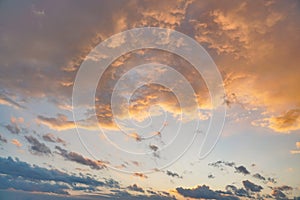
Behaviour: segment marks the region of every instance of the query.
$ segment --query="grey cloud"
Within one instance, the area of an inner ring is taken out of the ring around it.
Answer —
[[[7,96],[3,94],[0,94],[0,104],[2,104],[10,106],[17,108],[21,108],[24,109],[25,107],[21,105]]]
[[[18,124],[13,123],[11,124],[9,124],[4,126],[10,133],[14,134],[18,134],[22,131],[21,130],[17,125]]]
[[[180,178],[182,179],[183,177],[178,174],[179,173],[169,171],[168,169],[166,172],[166,173],[168,176]]]
[[[26,140],[31,144],[30,149],[30,151],[34,154],[43,155],[47,155],[51,154],[51,152],[50,148],[45,145],[45,144],[38,141],[35,137],[31,136],[25,136]]]
[[[240,173],[246,175],[250,174],[250,172],[245,168],[247,167],[241,166],[237,167],[234,168],[236,169],[235,173]]]
[[[61,182],[66,184],[71,188],[77,183],[95,187],[100,186],[104,186],[106,185],[102,182],[94,179],[88,176],[82,177],[77,176],[68,174],[54,169],[48,169],[36,166],[32,166],[25,162],[18,160],[19,159],[14,160],[10,157],[6,158],[0,158],[0,162],[1,164],[0,169],[0,173],[6,176],[6,178],[1,177],[2,185],[11,186],[12,188],[25,190],[28,191],[34,191],[36,184],[41,184],[41,190],[48,185],[49,181]],[[58,194],[65,189],[66,189],[63,185],[62,187],[57,188]],[[44,185],[43,183],[48,183]],[[58,187],[60,185],[55,185]]]
[[[190,189],[185,189],[181,187],[176,188],[177,192],[183,196],[186,197],[197,198],[202,199],[200,198],[207,199],[211,199],[224,200],[228,199],[229,200],[236,200],[240,199],[238,197],[227,195],[229,196],[222,195],[218,192],[211,190],[208,186],[204,185],[202,186],[197,186],[196,188]]]
[[[66,142],[62,139],[58,137],[55,137],[53,134],[49,133],[47,134],[46,134],[42,136],[45,141],[55,143],[60,143],[64,145],[66,145]]]
[[[136,185],[138,184],[135,184],[131,185],[127,187],[129,190],[143,193],[145,192],[144,189],[138,186]]]
[[[13,188],[17,190],[29,191],[42,192],[52,193],[59,194],[70,194],[66,191],[64,190],[69,189],[69,186],[56,183],[55,184],[47,183],[43,183],[39,181],[37,182],[32,181],[28,180],[18,177],[4,176],[0,176],[0,189],[8,189]]]
[[[214,179],[216,177],[212,174],[209,174],[208,177],[210,179]]]
[[[7,139],[5,138],[0,134],[0,141],[6,143],[7,143]]]
[[[257,173],[253,175],[254,178],[265,181],[267,179],[265,177],[258,173]]]
[[[234,167],[236,164],[234,162],[220,161],[221,160],[207,164],[210,166],[220,169],[222,172],[225,168],[223,167],[227,166],[230,167]]]
[[[226,189],[227,192],[229,192],[229,194],[234,194],[241,197],[250,197],[249,193],[243,188],[237,188],[236,186],[232,185],[227,185],[225,189]]]
[[[242,182],[244,186],[247,190],[249,190],[253,192],[260,192],[263,188],[262,186],[258,185],[257,185],[253,183],[248,180],[246,180]]]
[[[77,163],[88,166],[92,169],[94,169],[98,170],[106,168],[106,166],[107,162],[91,160],[91,159],[83,157],[83,156],[75,152],[69,152],[66,150],[58,146],[56,146],[55,149],[57,149],[59,151],[58,153],[67,160],[76,162]]]
[[[287,194],[285,194],[281,191],[277,189],[273,189],[275,190],[272,190],[272,196],[277,200],[288,200],[289,198],[285,195]]]

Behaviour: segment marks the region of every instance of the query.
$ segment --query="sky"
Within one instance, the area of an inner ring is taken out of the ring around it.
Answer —
[[[215,199],[219,200],[258,199],[300,199],[300,91],[300,2],[295,0],[279,1],[268,0],[264,1],[198,1],[194,0],[180,1],[155,0],[93,1],[5,1],[0,1],[0,199],[169,199]]]

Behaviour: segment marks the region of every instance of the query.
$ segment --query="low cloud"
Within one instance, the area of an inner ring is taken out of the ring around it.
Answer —
[[[5,127],[10,133],[14,134],[18,134],[22,131],[21,130],[18,126],[17,124],[13,123],[11,124],[5,125]]]
[[[55,149],[58,150],[58,154],[60,155],[67,160],[71,161],[84,165],[88,166],[92,169],[100,170],[101,169],[107,168],[107,166],[108,162],[92,160],[88,158],[86,158],[79,154],[75,152],[69,152],[66,150],[58,146],[56,146]]]
[[[234,196],[221,194],[219,192],[211,190],[209,187],[210,186],[203,185],[202,186],[198,186],[194,188],[191,189],[187,188],[186,189],[181,187],[176,188],[176,191],[180,194],[185,197],[188,197],[202,199],[207,199],[226,200],[238,200],[239,198]]]
[[[166,172],[166,173],[168,176],[175,177],[182,179],[183,177],[178,174],[179,173],[169,171],[168,169]]]
[[[0,104],[9,106],[13,107],[17,109],[24,109],[25,107],[21,105],[12,99],[7,96],[3,94],[0,94]]]
[[[13,139],[12,138],[11,143],[18,147],[21,147],[22,145],[22,144],[19,140],[15,139]]]
[[[47,155],[51,154],[51,152],[50,148],[45,145],[45,144],[38,141],[39,140],[32,136],[25,136],[26,140],[30,143],[30,152],[34,154],[41,155]]]
[[[277,117],[272,117],[268,120],[269,122],[269,127],[275,131],[278,132],[285,133],[289,133],[290,131],[294,131],[300,129],[300,109],[292,109]]]
[[[235,173],[240,173],[245,175],[249,175],[251,173],[245,168],[247,167],[241,166],[237,167],[235,167],[235,171],[236,169]]]
[[[68,174],[61,171],[34,166],[16,159],[15,160],[10,157],[6,158],[0,158],[1,165],[0,172],[2,174],[0,177],[0,189],[6,189],[13,188],[18,190],[31,191],[44,192],[48,192],[60,194],[67,194],[66,189],[71,189],[77,184],[82,184],[93,187],[102,186],[106,185],[103,182],[96,180],[88,176],[82,177],[77,176]],[[51,183],[53,181],[57,182],[55,184]]]
[[[76,127],[85,129],[94,130],[98,128],[98,124],[90,118],[88,118],[84,120],[78,121],[79,122],[75,124],[75,122],[71,120],[68,120],[68,118],[66,115],[62,114],[57,114],[57,117],[47,117],[40,115],[37,118],[37,122],[46,126],[53,130],[60,131],[72,129],[76,128]]]
[[[260,192],[263,188],[262,186],[258,185],[257,185],[253,183],[248,180],[246,180],[242,182],[244,186],[246,189],[247,190],[249,190],[253,192]]]
[[[146,179],[149,177],[145,175],[146,174],[135,172],[137,173],[133,173],[133,176],[143,178],[141,179]]]
[[[4,143],[7,143],[7,139],[0,134],[0,141]]]
[[[64,145],[65,147],[66,143],[63,139],[62,139],[58,137],[54,137],[56,136],[50,133],[49,133],[47,134],[46,134],[42,136],[45,141],[55,143],[60,143]]]
[[[145,192],[143,188],[140,187],[135,184],[132,185],[127,187],[129,190],[143,193]]]

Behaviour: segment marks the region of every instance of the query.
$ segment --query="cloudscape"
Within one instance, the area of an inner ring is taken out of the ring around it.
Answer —
[[[295,0],[233,1],[160,0],[64,1],[16,1],[0,0],[0,199],[68,199],[72,200],[99,199],[214,199],[218,200],[275,199],[300,199],[300,2]]]

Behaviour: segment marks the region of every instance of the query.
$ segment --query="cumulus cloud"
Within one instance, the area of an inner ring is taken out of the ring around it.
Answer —
[[[178,174],[179,173],[169,171],[168,169],[166,172],[166,173],[168,176],[180,178],[182,179],[183,177]]]
[[[15,101],[4,94],[0,94],[0,104],[4,105],[11,106],[18,109],[21,108],[23,109],[26,108]]]
[[[55,149],[58,150],[58,154],[60,155],[67,160],[71,161],[84,165],[88,166],[92,169],[94,169],[98,170],[106,168],[106,164],[107,166],[108,162],[106,162],[98,160],[94,160],[84,157],[78,153],[74,152],[69,152],[66,150],[58,146],[56,146]]]
[[[185,197],[188,197],[202,199],[211,199],[224,200],[228,199],[229,200],[236,200],[240,199],[238,197],[227,195],[229,196],[222,195],[218,192],[214,191],[209,188],[210,187],[205,185],[201,186],[200,185],[196,187],[191,189],[187,188],[187,189],[180,187],[176,188],[176,191],[180,194]]]
[[[143,188],[140,187],[135,184],[134,184],[132,185],[131,185],[127,187],[129,190],[143,193],[145,192]]]
[[[104,185],[104,183],[100,181],[94,179],[88,176],[83,177],[72,175],[53,169],[48,169],[36,166],[32,166],[29,164],[16,159],[15,160],[10,157],[6,158],[0,158],[1,165],[0,172],[4,176],[0,176],[0,185],[1,189],[7,189],[12,188],[20,190],[29,191],[49,192],[61,194],[68,194],[65,190],[71,188],[76,184],[82,184],[91,186],[95,187]],[[51,181],[55,181],[55,184],[51,183]],[[59,184],[60,182],[65,184]]]
[[[249,175],[250,173],[247,169],[247,168],[243,166],[238,166],[240,167],[235,167],[235,171],[236,169],[235,173],[240,173],[244,175]]]
[[[46,134],[42,136],[45,141],[55,143],[60,143],[64,145],[65,147],[66,143],[63,139],[62,139],[58,137],[55,137],[53,134],[49,133],[47,134]]]
[[[133,173],[133,176],[143,178],[141,179],[146,179],[149,177],[143,173],[135,172],[137,173]]]
[[[267,179],[265,177],[258,173],[257,173],[253,175],[253,177],[260,180],[264,181]]]
[[[248,180],[246,180],[242,182],[243,184],[247,191],[248,190],[254,192],[260,192],[263,188],[262,186],[258,185],[257,185],[253,183]]]
[[[19,140],[15,139],[13,139],[12,138],[11,143],[18,147],[21,147],[22,145],[22,144]]]
[[[5,125],[5,127],[10,133],[14,134],[18,134],[22,131],[21,130],[16,123],[12,123],[12,124]]]
[[[278,132],[287,133],[288,133],[291,131],[297,130],[300,129],[300,109],[292,109],[281,115],[276,117],[272,117],[268,119],[269,125],[269,127]]]
[[[49,117],[41,116],[41,115],[37,117],[37,122],[46,126],[50,128],[51,129],[59,131],[67,130],[76,128],[76,124],[78,128],[93,130],[98,128],[98,124],[90,118],[88,118],[78,121],[75,125],[75,122],[71,120],[68,120],[68,118],[66,115],[62,114],[57,114],[57,117]]]
[[[45,145],[45,144],[38,141],[39,140],[32,136],[25,136],[26,140],[30,143],[30,152],[34,154],[41,155],[50,155],[51,153],[51,152],[50,148]]]
[[[7,143],[7,139],[0,134],[0,141],[4,143]]]

